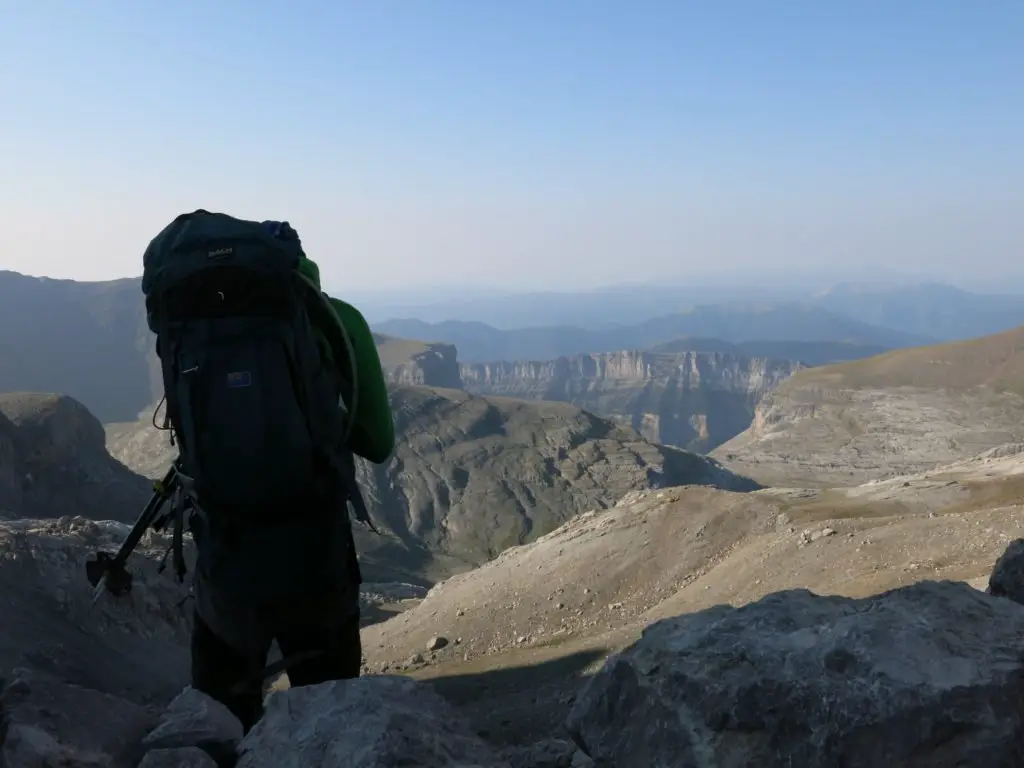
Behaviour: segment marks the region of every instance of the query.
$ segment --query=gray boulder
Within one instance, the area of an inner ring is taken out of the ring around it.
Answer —
[[[243,737],[243,726],[236,716],[221,703],[191,687],[186,687],[168,706],[159,723],[144,739],[143,746],[148,749],[173,749],[191,747],[201,747],[217,754],[232,753]]]
[[[1000,768],[1024,764],[1024,608],[1008,600],[997,599],[960,582],[923,582],[863,599],[816,595],[806,590],[783,591],[741,608],[722,606],[652,624],[634,646],[611,658],[578,697],[565,726],[597,766],[699,768],[828,768]]]
[[[423,768],[509,768],[509,763],[503,760],[459,719],[448,704],[428,685],[398,676],[375,676],[294,688],[276,693],[268,699],[265,715],[240,743],[238,768],[368,768],[405,765]]]
[[[577,747],[569,741],[557,738],[549,738],[529,745],[509,747],[502,751],[502,757],[510,764],[511,768],[572,768],[574,755],[578,753]]]
[[[1010,543],[1004,552],[997,561],[990,576],[988,587],[988,593],[994,596],[1004,597],[1024,605],[1024,539],[1016,539]]]
[[[181,748],[156,749],[148,752],[137,768],[218,768],[218,763],[204,751],[197,747],[185,747]]]
[[[128,768],[136,764],[140,755],[139,742],[154,722],[155,716],[144,708],[111,695],[72,685],[29,670],[17,670],[0,698],[0,765],[9,768],[49,768],[54,765],[72,768]]]

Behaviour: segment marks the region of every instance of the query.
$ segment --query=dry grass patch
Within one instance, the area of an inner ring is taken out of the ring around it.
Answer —
[[[1024,326],[1001,333],[959,342],[897,350],[873,357],[842,364],[807,369],[798,373],[779,388],[784,391],[812,384],[837,388],[894,387],[963,390],[982,387],[1024,395]]]

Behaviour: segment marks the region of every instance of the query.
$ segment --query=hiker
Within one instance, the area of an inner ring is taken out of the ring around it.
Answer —
[[[378,353],[367,323],[355,307],[322,293],[317,265],[304,254],[297,232],[285,222],[251,222],[201,210],[178,217],[154,238],[145,253],[143,283],[149,327],[156,333],[166,402],[165,422],[179,451],[181,489],[175,500],[195,539],[197,558],[193,583],[195,602],[191,650],[192,686],[223,702],[249,730],[262,715],[263,682],[273,671],[266,665],[272,642],[276,639],[291,686],[358,677],[361,665],[358,589],[361,579],[348,509],[372,527],[356,480],[355,455],[380,464],[389,459],[394,447],[393,421]]]

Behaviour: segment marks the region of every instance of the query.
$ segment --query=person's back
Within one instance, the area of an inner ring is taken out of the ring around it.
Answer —
[[[271,642],[277,639],[293,686],[358,676],[360,667],[358,588],[361,581],[347,505],[365,514],[354,471],[353,450],[372,461],[385,462],[393,449],[393,426],[376,348],[367,354],[363,327],[350,337],[310,271],[297,234],[286,223],[248,222],[199,210],[177,218],[152,241],[145,254],[143,284],[150,326],[157,334],[169,424],[178,442],[180,467],[188,482],[191,526],[198,554],[194,584],[196,601],[192,647],[192,685],[227,704],[249,728],[262,713],[262,679]]]

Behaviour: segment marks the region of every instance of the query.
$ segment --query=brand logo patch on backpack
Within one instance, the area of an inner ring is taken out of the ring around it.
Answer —
[[[241,388],[251,386],[251,371],[237,371],[228,373],[226,377],[227,381],[227,386],[230,388]]]
[[[207,253],[207,258],[216,260],[225,258],[233,254],[234,248],[232,247],[225,247],[213,250],[212,250]]]

